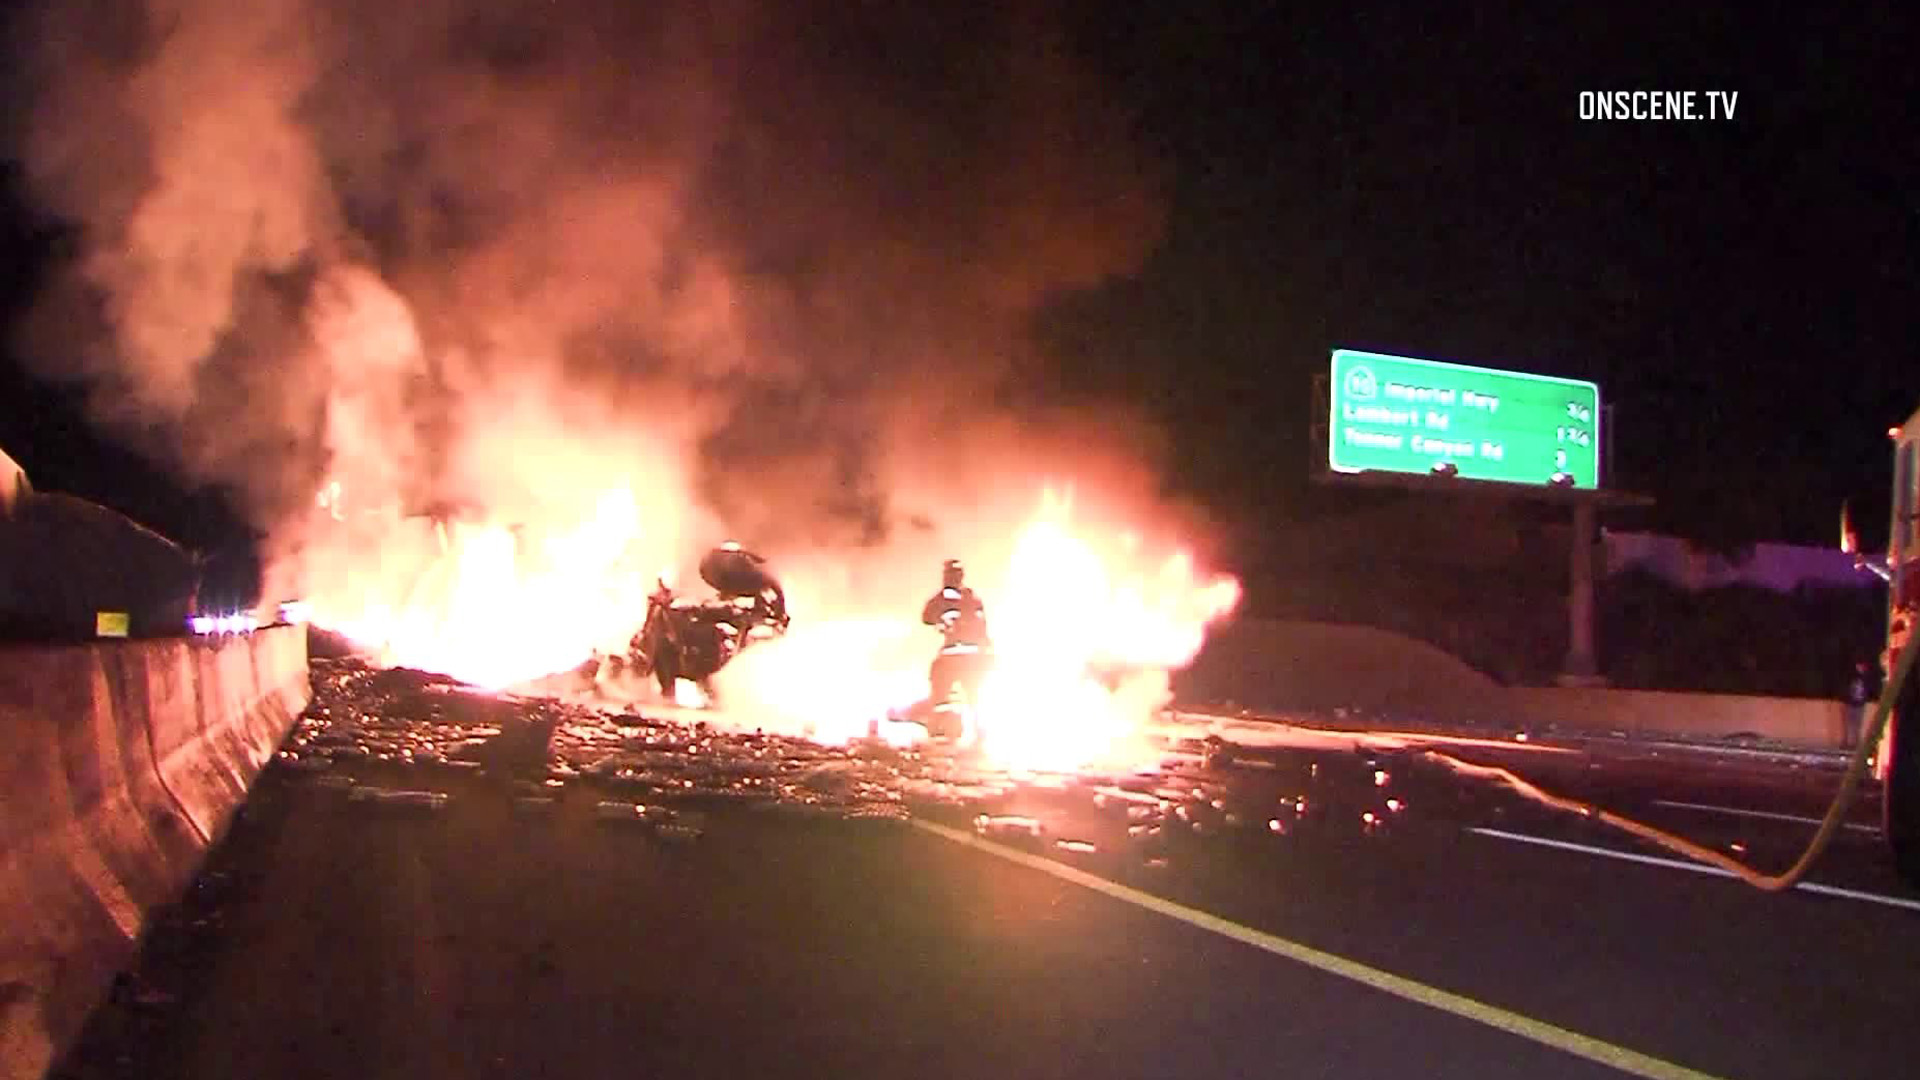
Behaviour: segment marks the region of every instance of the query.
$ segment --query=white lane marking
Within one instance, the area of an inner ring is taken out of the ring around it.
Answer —
[[[1816,826],[1822,823],[1822,819],[1785,813],[1737,808],[1673,800],[1655,800],[1652,805],[1741,817],[1799,823]],[[1841,826],[1846,829],[1875,834],[1880,831],[1877,827],[1861,823],[1847,822]]]
[[[1060,862],[985,839],[973,833],[913,817],[909,823],[917,829],[1210,932],[1397,997],[1467,1019],[1648,1080],[1714,1080],[1712,1075],[1354,961],[1114,882]]]
[[[1714,866],[1546,838],[1482,827],[1470,827],[1467,831],[1489,837],[1587,854],[1729,878],[1735,878],[1733,874]],[[1803,881],[1793,887],[1814,893],[1920,911],[1920,900],[1898,897]]]
[[[1418,746],[1443,745],[1482,747],[1523,754],[1569,755],[1585,752],[1577,748],[1546,745],[1518,738],[1496,738],[1476,736],[1325,727],[1281,719],[1264,720],[1175,712],[1172,719],[1159,719],[1154,725],[1162,735],[1199,739],[1214,734],[1237,746],[1253,749],[1345,749],[1359,747],[1384,751],[1403,750]]]

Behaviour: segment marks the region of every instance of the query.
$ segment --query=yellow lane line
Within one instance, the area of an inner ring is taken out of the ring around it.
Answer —
[[[1649,1080],[1719,1080],[1711,1075],[1351,960],[1102,878],[1056,861],[981,838],[976,834],[913,818],[915,828],[1267,952],[1407,1000],[1423,1005]]]

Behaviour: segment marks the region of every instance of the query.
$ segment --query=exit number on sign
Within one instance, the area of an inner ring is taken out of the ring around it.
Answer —
[[[1597,384],[1562,378],[1350,350],[1336,350],[1332,355],[1328,460],[1330,469],[1343,473],[1376,472],[1452,476],[1464,479],[1594,489],[1600,487],[1600,394]]]

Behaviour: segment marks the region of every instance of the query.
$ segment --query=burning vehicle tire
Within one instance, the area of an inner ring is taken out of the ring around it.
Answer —
[[[762,557],[730,542],[708,552],[699,565],[700,576],[717,594],[722,603],[749,611],[751,622],[784,632],[789,621],[782,588]]]

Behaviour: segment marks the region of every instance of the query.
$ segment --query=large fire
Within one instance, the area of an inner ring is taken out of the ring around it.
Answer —
[[[1072,529],[1068,500],[1048,495],[1038,516],[1020,531],[996,605],[990,610],[997,661],[983,688],[979,714],[980,738],[990,759],[1016,769],[1068,769],[1131,755],[1143,721],[1168,700],[1168,673],[1187,664],[1201,648],[1207,624],[1229,613],[1239,601],[1239,585],[1230,578],[1201,578],[1187,555],[1177,552],[1155,563],[1125,536],[1108,549]]]
[[[343,540],[310,556],[323,565],[318,592],[307,597],[312,623],[347,637],[384,664],[443,673],[484,688],[499,689],[576,667],[600,649],[625,646],[644,614],[650,578],[632,552],[644,533],[638,507],[630,490],[615,489],[604,492],[578,522],[513,524],[421,517],[377,520],[363,544],[353,538],[358,522],[342,515]],[[322,492],[322,508],[332,511],[341,496],[337,485]]]
[[[1169,676],[1197,654],[1209,624],[1233,611],[1241,591],[1233,578],[1203,574],[1185,552],[1155,553],[1135,536],[1075,523],[1071,498],[1046,490],[1036,511],[1000,550],[968,560],[969,580],[985,599],[995,658],[963,740],[996,766],[1017,770],[1060,770],[1137,761],[1143,723],[1168,701]],[[442,672],[484,687],[503,688],[578,668],[597,654],[620,654],[645,617],[648,591],[661,573],[632,493],[607,490],[574,520],[519,524],[415,519],[384,524],[377,549],[349,543],[330,548],[338,564],[310,603],[314,623],[348,637],[387,664]],[[806,581],[790,582],[794,627],[784,638],[746,648],[716,679],[715,722],[791,730],[836,744],[877,731],[895,742],[915,740],[921,729],[884,720],[929,694],[929,665],[940,635],[918,623],[920,596],[902,592],[888,611],[836,610],[831,600],[810,606]],[[333,485],[320,494],[321,507],[351,531],[352,517],[338,513],[341,491]],[[672,696],[677,705],[705,699],[684,681]]]

